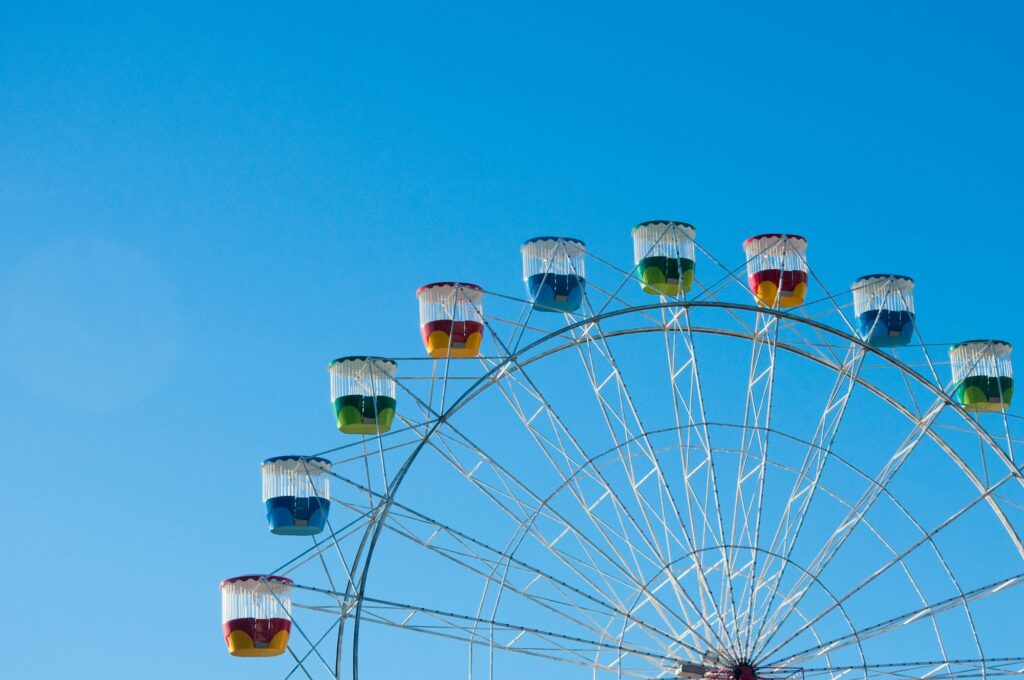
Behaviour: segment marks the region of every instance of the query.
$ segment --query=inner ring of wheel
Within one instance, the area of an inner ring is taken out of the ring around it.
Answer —
[[[611,461],[602,460],[615,454],[642,437],[679,431],[701,426],[766,430],[765,428],[749,428],[740,425],[708,422],[701,422],[646,431],[586,459],[583,465],[550,492],[522,525],[518,539],[514,537],[507,544],[510,548],[504,560],[507,567],[514,558],[534,523],[543,511],[548,508],[554,499],[589,469],[596,469]],[[651,593],[649,586],[671,566],[709,551],[739,548],[749,549],[780,560],[794,567],[807,576],[820,588],[837,607],[856,639],[856,628],[840,601],[831,590],[799,563],[782,555],[756,546],[730,545],[725,544],[694,549],[665,565],[660,572],[638,588],[632,605],[626,611],[618,612],[609,620],[609,626],[620,617],[624,625],[618,641],[622,646],[625,624],[632,622],[642,627],[649,627],[634,615],[643,592]],[[801,438],[776,430],[769,430],[776,435],[816,449],[837,459],[863,477],[867,477],[866,473],[831,451]],[[882,491],[917,528],[922,529],[915,517],[886,490]],[[862,663],[866,663],[862,646],[858,637],[856,644]],[[798,476],[800,473],[776,462],[772,464]],[[650,452],[656,456],[669,451],[672,447]],[[736,665],[750,663],[751,659],[735,660]],[[828,487],[822,486],[822,490],[832,496],[837,497]],[[503,583],[499,583],[498,600],[502,596]],[[700,651],[686,644],[690,651]],[[874,532],[870,522],[865,521],[868,527]],[[945,564],[944,558],[938,553],[939,559]],[[845,506],[850,507],[845,501],[841,501]],[[959,585],[954,583],[960,592]]]
[[[623,441],[619,444],[587,458],[583,465],[550,492],[524,523],[518,539],[513,538],[507,544],[510,548],[504,559],[506,568],[515,557],[530,528],[541,514],[562,491],[589,469],[598,467],[599,462],[644,437],[706,426],[739,429],[754,429],[771,433],[799,444],[817,449],[865,479],[870,479],[869,475],[848,460],[833,451],[802,438],[775,429],[714,422],[696,422],[683,425],[649,430]],[[742,548],[773,557],[793,566],[812,580],[835,604],[849,628],[862,663],[867,664],[862,644],[856,628],[841,602],[829,588],[800,564],[789,558],[756,546],[720,545],[694,550],[664,566],[661,573],[670,566],[700,553],[727,548]],[[886,488],[881,492],[917,530],[923,534],[927,531],[914,515]],[[617,618],[645,627],[644,622],[633,616],[640,594],[648,592],[648,587],[656,576],[640,587],[633,606],[609,619],[609,625]],[[928,541],[945,570],[949,571],[949,566],[931,537]],[[852,507],[827,486],[819,485],[820,489],[848,508]],[[800,477],[800,472],[774,461],[772,465]],[[864,524],[873,533],[878,533],[872,522],[865,519]],[[961,598],[964,593],[958,582],[952,578],[952,582]],[[656,456],[673,448],[669,447],[650,452]],[[909,576],[912,585],[918,589],[917,580]],[[752,663],[754,659],[745,659],[737,664]],[[503,583],[499,583],[499,600]],[[624,643],[620,634],[619,643]]]

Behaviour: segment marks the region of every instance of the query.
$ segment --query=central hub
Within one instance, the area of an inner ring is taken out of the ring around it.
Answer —
[[[682,675],[676,677],[701,677],[705,680],[759,680],[757,670],[749,664],[740,664],[731,668],[719,668],[706,670],[700,675],[695,674],[691,675]]]
[[[732,671],[732,677],[736,680],[757,680],[756,672],[753,666],[746,664],[742,664],[735,667]]]
[[[701,677],[705,680],[760,680],[755,667],[749,664],[740,664],[732,667],[706,668],[702,674],[681,674],[677,673],[677,677]]]

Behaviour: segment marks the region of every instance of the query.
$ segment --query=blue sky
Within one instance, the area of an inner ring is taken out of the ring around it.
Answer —
[[[228,658],[217,628],[219,578],[276,565],[288,551],[271,545],[259,512],[258,461],[267,455],[318,450],[337,441],[326,404],[326,361],[340,354],[408,355],[419,351],[413,290],[426,281],[460,278],[519,293],[519,241],[554,231],[585,238],[595,252],[629,263],[629,227],[657,216],[693,222],[708,250],[739,265],[741,238],[763,231],[794,230],[810,235],[815,270],[841,288],[859,274],[892,269],[917,276],[931,337],[944,341],[970,336],[1022,338],[1018,297],[1024,142],[1021,124],[1024,8],[1014,2],[953,3],[727,4],[450,4],[446,6],[234,3],[0,7],[0,440],[9,511],[1,572],[6,580],[5,667],[17,677],[240,677],[264,671]]]

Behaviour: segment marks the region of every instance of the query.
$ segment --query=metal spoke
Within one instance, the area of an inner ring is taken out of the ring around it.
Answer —
[[[757,573],[766,470],[768,457],[776,365],[776,345],[779,329],[778,319],[772,315],[757,314],[744,409],[741,449],[731,521],[730,544],[748,545],[750,575],[745,589],[741,592],[738,607],[733,592],[733,582],[724,584],[735,612],[736,628],[741,631],[740,649],[745,657],[749,646],[755,608]]]
[[[697,560],[701,600],[706,610],[710,610],[719,621],[718,632],[728,640],[727,647],[738,652],[737,642],[732,632],[725,628],[723,611],[709,585],[706,567],[701,562],[702,549],[711,542],[721,545],[725,540],[724,520],[721,506],[718,479],[707,419],[693,332],[686,309],[679,309],[667,317],[663,309],[663,323],[671,386],[673,410],[677,431],[690,531],[690,544]],[[704,456],[704,461],[691,468],[691,436],[695,433]],[[699,494],[691,484],[691,480],[702,468],[706,469],[703,493]],[[724,578],[731,580],[733,571],[728,555],[723,555]],[[680,386],[680,377],[689,373],[688,389],[684,391]],[[680,365],[677,352],[679,343],[683,345],[686,358]],[[701,536],[698,541],[696,528],[699,523]],[[686,426],[684,430],[682,412],[686,414]],[[699,521],[695,516],[694,507],[700,515]]]
[[[963,506],[897,555],[873,572],[863,581],[848,591],[838,602],[844,602],[902,561],[906,557],[922,546],[930,543],[938,533],[946,529],[958,520],[966,516],[971,509],[990,498],[996,488],[1014,478],[1008,475],[992,487]],[[784,641],[769,650],[765,655],[770,656],[776,653],[790,641],[797,637],[806,627],[801,627]],[[795,596],[791,596],[791,600],[798,603],[807,591],[805,589]],[[829,607],[818,615],[815,620],[819,620],[829,613],[833,607]],[[970,593],[952,599],[958,602],[962,601],[966,602]],[[771,637],[766,637],[766,645],[771,642]],[[1001,586],[997,591],[1005,587]]]
[[[813,436],[809,444],[799,473],[795,479],[777,528],[769,546],[769,553],[780,553],[784,556],[775,582],[781,583],[798,540],[827,461],[829,452],[836,438],[863,363],[864,351],[855,346],[850,348],[827,400]],[[759,645],[764,628],[778,593],[778,588],[771,590],[768,602],[758,617],[760,621],[749,643],[751,652]],[[769,573],[774,560],[768,556],[762,570],[763,577]]]
[[[928,660],[881,664],[866,664],[862,666],[834,666],[827,669],[821,668],[800,668],[801,674],[805,677],[841,677],[846,673],[852,671],[864,671],[870,673],[872,677],[893,678],[928,678],[938,676],[960,679],[975,678],[1017,676],[1024,675],[1024,657],[1003,657],[999,658],[982,659]]]
[[[863,641],[916,622],[928,620],[944,612],[963,606],[969,603],[1024,584],[1024,573],[996,581],[958,596],[954,597],[911,611],[859,630],[849,635],[831,640],[824,644],[795,653],[770,665],[797,665],[818,656],[833,652],[852,643],[853,638]]]

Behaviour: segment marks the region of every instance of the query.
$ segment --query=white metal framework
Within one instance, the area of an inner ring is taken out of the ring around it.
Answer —
[[[297,457],[279,457],[266,460],[261,464],[262,498],[264,502],[277,497],[320,498],[329,498],[331,465],[322,459],[295,456]]]
[[[1020,442],[1020,418],[1011,412],[971,414],[959,406],[945,355],[933,359],[923,341],[888,352],[865,343],[854,330],[851,291],[834,296],[811,270],[820,298],[794,310],[758,306],[738,269],[726,267],[695,243],[698,277],[687,299],[644,296],[628,263],[621,267],[590,252],[586,298],[576,314],[531,314],[530,302],[502,293],[482,317],[490,346],[476,359],[403,359],[395,381],[401,406],[391,432],[346,439],[339,447],[314,453],[331,460],[331,514],[327,530],[271,574],[292,578],[293,631],[286,677],[653,678],[964,678],[1024,675],[1024,475],[1014,449]],[[409,347],[416,347],[415,320],[409,320]]]
[[[328,368],[331,388],[331,401],[349,395],[370,396],[384,396],[394,399],[397,391],[394,380],[397,365],[392,361],[375,357],[344,357],[331,362]]]

